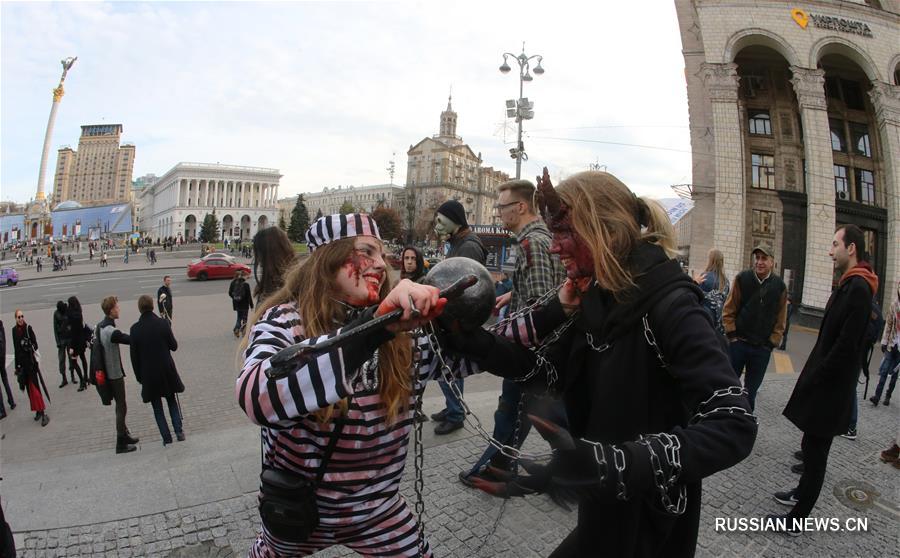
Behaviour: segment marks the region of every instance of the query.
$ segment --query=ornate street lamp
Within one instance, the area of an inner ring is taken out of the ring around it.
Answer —
[[[508,63],[510,57],[517,62],[520,70],[519,74],[520,82],[520,94],[518,100],[506,100],[507,117],[515,117],[518,126],[517,139],[517,144],[515,148],[510,149],[510,154],[516,161],[516,179],[521,178],[521,164],[523,159],[527,160],[522,139],[522,121],[534,118],[534,103],[523,97],[524,83],[533,81],[532,71],[536,75],[542,75],[544,72],[541,55],[528,56],[524,51],[524,42],[522,54],[516,55],[508,52],[503,54],[503,62],[499,69],[501,73],[508,74],[512,69]],[[536,64],[532,70],[531,66],[532,60],[536,60]]]

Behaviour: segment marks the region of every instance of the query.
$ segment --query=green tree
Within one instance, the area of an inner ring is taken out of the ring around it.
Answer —
[[[210,243],[218,241],[220,236],[220,232],[218,220],[214,209],[212,213],[207,213],[202,223],[199,238],[201,242]]]
[[[321,209],[320,207],[317,211],[316,216],[316,220],[317,220],[322,217],[323,217],[323,214]]]
[[[290,223],[286,231],[289,238],[295,242],[302,242],[305,234],[309,226],[309,216],[303,195],[302,193],[297,195],[297,200],[291,214]]]
[[[393,240],[399,238],[401,233],[401,218],[396,209],[380,206],[373,211],[371,215],[377,224],[382,238],[386,240]]]
[[[282,230],[286,230],[287,226],[283,214],[280,214],[278,223],[278,227],[282,229]]]
[[[342,204],[339,209],[339,213],[343,215],[354,213],[356,212],[356,210],[352,203],[348,200],[345,200]]]

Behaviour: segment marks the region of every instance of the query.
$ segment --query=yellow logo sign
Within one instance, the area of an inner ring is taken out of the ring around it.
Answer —
[[[802,28],[806,28],[809,20],[809,16],[804,10],[800,9],[791,9],[791,15],[794,21]]]

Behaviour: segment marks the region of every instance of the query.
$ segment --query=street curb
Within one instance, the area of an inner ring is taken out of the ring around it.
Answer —
[[[141,271],[157,269],[182,269],[187,266],[183,264],[176,266],[167,266],[161,265],[143,268],[118,269],[114,269],[106,271],[102,271],[71,273],[56,275],[44,276],[22,279],[20,276],[19,283],[30,282],[41,279],[66,278],[93,275],[113,273],[128,272]],[[50,275],[51,274],[60,272],[55,272],[49,271]]]

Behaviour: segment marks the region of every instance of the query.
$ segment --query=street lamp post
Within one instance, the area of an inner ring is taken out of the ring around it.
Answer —
[[[534,104],[523,97],[524,91],[524,82],[529,82],[533,80],[530,65],[533,59],[537,61],[533,71],[535,75],[543,75],[542,55],[526,55],[523,42],[523,49],[521,54],[517,55],[508,52],[503,54],[503,62],[499,69],[503,74],[509,73],[511,69],[507,62],[510,56],[517,62],[520,69],[519,77],[520,89],[520,94],[518,99],[514,101],[510,100],[506,102],[508,116],[515,116],[517,124],[517,146],[510,150],[511,155],[516,161],[516,179],[521,178],[521,164],[523,159],[527,159],[522,139],[522,122],[526,119],[532,119],[534,115],[533,108]]]

